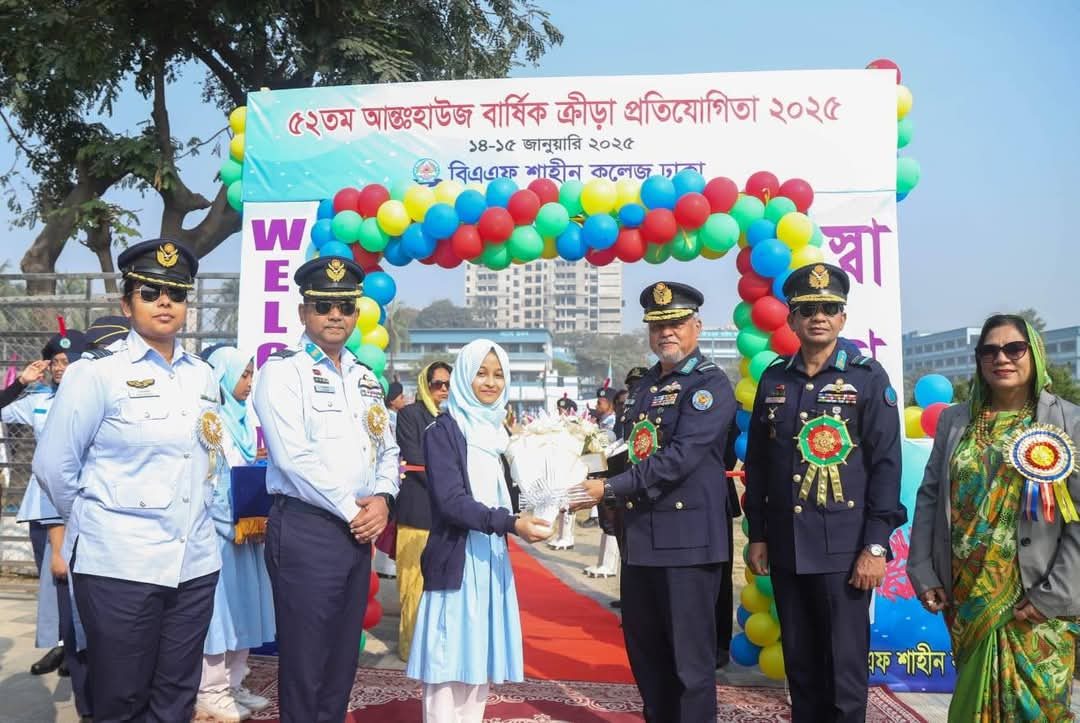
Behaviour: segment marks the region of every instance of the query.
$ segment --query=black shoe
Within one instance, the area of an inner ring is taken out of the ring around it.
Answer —
[[[716,662],[716,668],[717,670],[721,669],[725,667],[729,664],[730,660],[730,655],[728,651],[722,650],[718,650]]]
[[[86,715],[80,717],[79,723],[94,723],[92,715]]]
[[[62,665],[64,656],[64,650],[62,646],[57,646],[48,651],[41,659],[31,665],[30,669],[31,675],[44,675],[56,671]]]
[[[587,528],[596,527],[598,524],[598,518],[590,517],[579,523],[579,527],[583,528]]]
[[[70,672],[66,663],[66,662],[61,664],[57,670],[58,676],[63,677],[70,677]]]
[[[609,604],[609,606],[615,609],[621,609],[621,600],[617,599],[616,600],[612,600]]]

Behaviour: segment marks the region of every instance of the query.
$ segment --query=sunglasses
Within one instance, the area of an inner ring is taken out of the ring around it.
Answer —
[[[146,303],[153,303],[157,302],[162,293],[166,293],[169,299],[175,303],[182,303],[186,302],[188,295],[188,290],[174,287],[167,287],[143,284],[139,288],[139,295],[141,300]]]
[[[835,316],[843,311],[844,305],[838,302],[826,302],[822,303],[810,303],[797,305],[793,311],[797,311],[801,317],[808,319],[814,317],[820,311],[824,313],[827,317],[831,317]]]
[[[339,309],[343,316],[350,316],[356,312],[356,300],[350,300],[335,301],[325,300],[318,300],[320,301],[307,302],[307,305],[312,307],[317,315],[323,316],[328,315],[334,306]]]
[[[449,388],[449,381],[433,380],[428,386],[430,391],[437,391]]]
[[[982,362],[991,362],[997,359],[998,355],[1003,352],[1007,359],[1014,362],[1017,361],[1026,355],[1029,349],[1029,344],[1025,341],[1014,341],[1003,345],[989,344],[983,344],[976,347],[975,352],[977,359]]]

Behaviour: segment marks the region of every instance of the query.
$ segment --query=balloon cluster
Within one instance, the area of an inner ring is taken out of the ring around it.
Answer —
[[[906,436],[910,439],[934,437],[940,414],[952,403],[954,388],[948,378],[939,374],[930,374],[920,378],[915,385],[915,405],[905,407],[903,419]]]
[[[909,114],[913,104],[913,96],[910,90],[901,83],[902,75],[899,67],[894,61],[887,59],[877,59],[867,65],[867,69],[883,69],[895,71],[897,86],[897,149],[903,149],[910,143],[913,136],[914,126]],[[920,180],[921,170],[919,163],[913,158],[898,154],[896,188],[898,202],[903,201]]]
[[[360,650],[363,651],[366,645],[367,635],[367,631],[375,627],[380,622],[383,612],[381,605],[377,600],[376,596],[379,590],[379,577],[373,570],[370,574],[369,588],[366,608],[362,626],[364,631],[361,638],[360,646]]]
[[[764,675],[772,679],[782,680],[786,677],[781,642],[781,633],[771,579],[769,575],[755,576],[747,566],[745,573],[746,586],[742,589],[736,619],[744,631],[733,637],[730,647],[730,655],[736,663],[749,667],[758,665]],[[747,518],[743,517],[742,525],[744,534],[749,535]],[[745,560],[749,549],[747,545],[742,552]]]
[[[223,184],[227,190],[227,201],[236,211],[241,212],[243,204],[242,177],[242,171],[245,149],[246,106],[240,106],[232,111],[229,117],[229,126],[233,133],[229,146],[230,154],[219,169],[219,174]]]

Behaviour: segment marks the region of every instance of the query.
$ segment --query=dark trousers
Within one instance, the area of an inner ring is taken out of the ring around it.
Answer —
[[[726,663],[729,658],[733,627],[734,604],[733,599],[733,564],[730,560],[721,564],[719,593],[715,610],[717,625],[717,664]],[[728,550],[734,555],[733,523],[729,518],[728,531]]]
[[[201,676],[203,647],[212,614],[214,594],[218,576],[217,572],[182,583],[176,588],[112,578],[74,573],[75,597],[86,634],[95,721],[99,723],[134,721],[141,723],[175,723],[191,720]]]
[[[92,691],[89,676],[88,651],[78,651],[71,599],[71,591],[67,580],[56,579],[55,582],[59,614],[61,638],[63,642],[65,663],[68,669],[77,713],[81,716],[88,716],[93,714]]]
[[[40,522],[36,521],[29,521],[29,535],[32,547],[35,563],[35,569],[39,574],[43,563],[45,547],[47,543],[47,527]]]
[[[716,618],[715,611],[720,583],[720,564],[684,567],[652,567],[624,565],[622,569],[621,588],[624,639],[631,667],[644,703],[646,721],[650,723],[699,723],[716,719],[715,661],[716,657]]]
[[[361,545],[355,541],[342,519],[294,499],[278,496],[269,515],[265,550],[267,566],[273,589],[279,657],[279,702],[281,723],[340,723],[344,719],[357,668],[369,587],[372,552],[371,544]]]
[[[848,584],[849,573],[798,575],[774,567],[771,571],[777,609],[783,634],[782,639],[785,666],[791,695],[793,723],[861,723],[865,720],[867,703],[870,591],[861,591]]]

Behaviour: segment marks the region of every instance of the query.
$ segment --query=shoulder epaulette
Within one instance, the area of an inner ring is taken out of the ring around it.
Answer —
[[[790,361],[791,356],[785,356],[781,355],[774,358],[770,364],[765,368],[767,369],[776,366],[786,364]]]
[[[860,366],[869,367],[873,365],[875,361],[873,358],[863,355],[858,355],[851,359],[850,362],[851,364]]]
[[[294,349],[283,348],[272,353],[268,356],[268,360],[273,359],[284,359],[289,358],[295,355],[298,352]]]
[[[81,359],[93,360],[108,357],[115,353],[107,348],[100,348],[89,349],[83,352]]]
[[[701,372],[705,372],[713,370],[718,369],[717,365],[711,361],[705,361],[697,366],[697,371]]]

